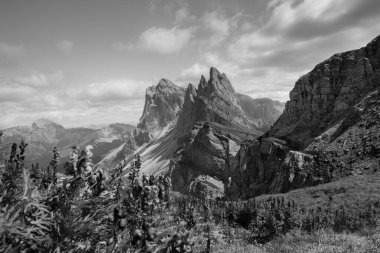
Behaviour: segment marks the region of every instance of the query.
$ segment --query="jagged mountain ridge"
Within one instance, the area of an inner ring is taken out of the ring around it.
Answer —
[[[244,131],[254,132],[259,135],[260,131],[257,122],[248,117],[242,106],[238,95],[235,91],[232,85],[225,74],[220,73],[217,69],[212,67],[210,70],[210,78],[207,82],[205,78],[202,74],[197,90],[191,83],[188,87],[185,94],[185,99],[183,109],[179,117],[179,123],[178,125],[181,130],[187,130],[193,126],[196,122],[200,121],[215,122],[233,128],[238,128]],[[246,105],[245,108],[249,108],[248,103],[243,103]]]

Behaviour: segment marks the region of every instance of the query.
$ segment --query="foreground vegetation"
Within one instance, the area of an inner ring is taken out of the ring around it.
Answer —
[[[84,173],[74,176],[58,177],[56,171],[59,160],[58,150],[53,150],[52,159],[47,169],[36,166],[29,168],[24,167],[26,143],[22,142],[18,145],[14,144],[10,153],[5,160],[1,157],[0,214],[0,252],[205,252],[378,252],[380,245],[379,217],[380,199],[375,195],[346,198],[350,203],[344,204],[338,196],[343,191],[330,191],[325,202],[312,201],[304,195],[307,191],[285,195],[265,196],[243,202],[202,199],[180,195],[174,192],[169,194],[161,188],[160,180],[154,179],[150,182],[141,181],[140,168],[141,162],[138,156],[132,163],[126,177],[120,165],[108,172],[94,169],[91,159],[91,153],[82,153],[78,166]],[[68,164],[67,173],[73,173]]]

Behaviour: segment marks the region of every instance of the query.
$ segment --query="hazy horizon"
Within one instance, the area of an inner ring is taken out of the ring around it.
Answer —
[[[256,98],[265,97],[285,102],[297,79],[311,70],[317,64],[336,53],[363,47],[380,33],[380,2],[375,0],[316,0],[238,0],[183,0],[101,1],[13,0],[0,2],[0,129],[21,125],[29,125],[38,118],[47,118],[66,127],[83,126],[117,123],[137,124],[144,106],[145,90],[148,86],[155,85],[162,78],[166,78],[183,87],[190,83],[197,85],[202,74],[208,76],[209,67],[213,66],[226,74],[237,92]]]

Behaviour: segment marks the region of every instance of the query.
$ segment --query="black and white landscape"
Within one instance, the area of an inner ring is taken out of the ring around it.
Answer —
[[[311,1],[281,0],[262,1],[164,0],[136,1],[17,1],[0,1],[0,215],[0,252],[145,252],[168,253],[201,252],[380,252],[380,26],[380,4],[374,0]]]

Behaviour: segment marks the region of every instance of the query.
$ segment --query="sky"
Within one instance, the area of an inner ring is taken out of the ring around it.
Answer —
[[[197,85],[202,74],[208,77],[209,67],[214,66],[226,74],[237,92],[256,98],[265,97],[287,102],[289,92],[298,78],[311,70],[318,63],[339,52],[360,48],[380,34],[380,0],[130,0],[0,0],[0,129],[18,125],[29,125],[38,118],[48,118],[66,127],[97,126],[115,122],[137,124],[142,113],[146,87],[157,84],[161,78],[166,78],[185,88],[190,83]]]

